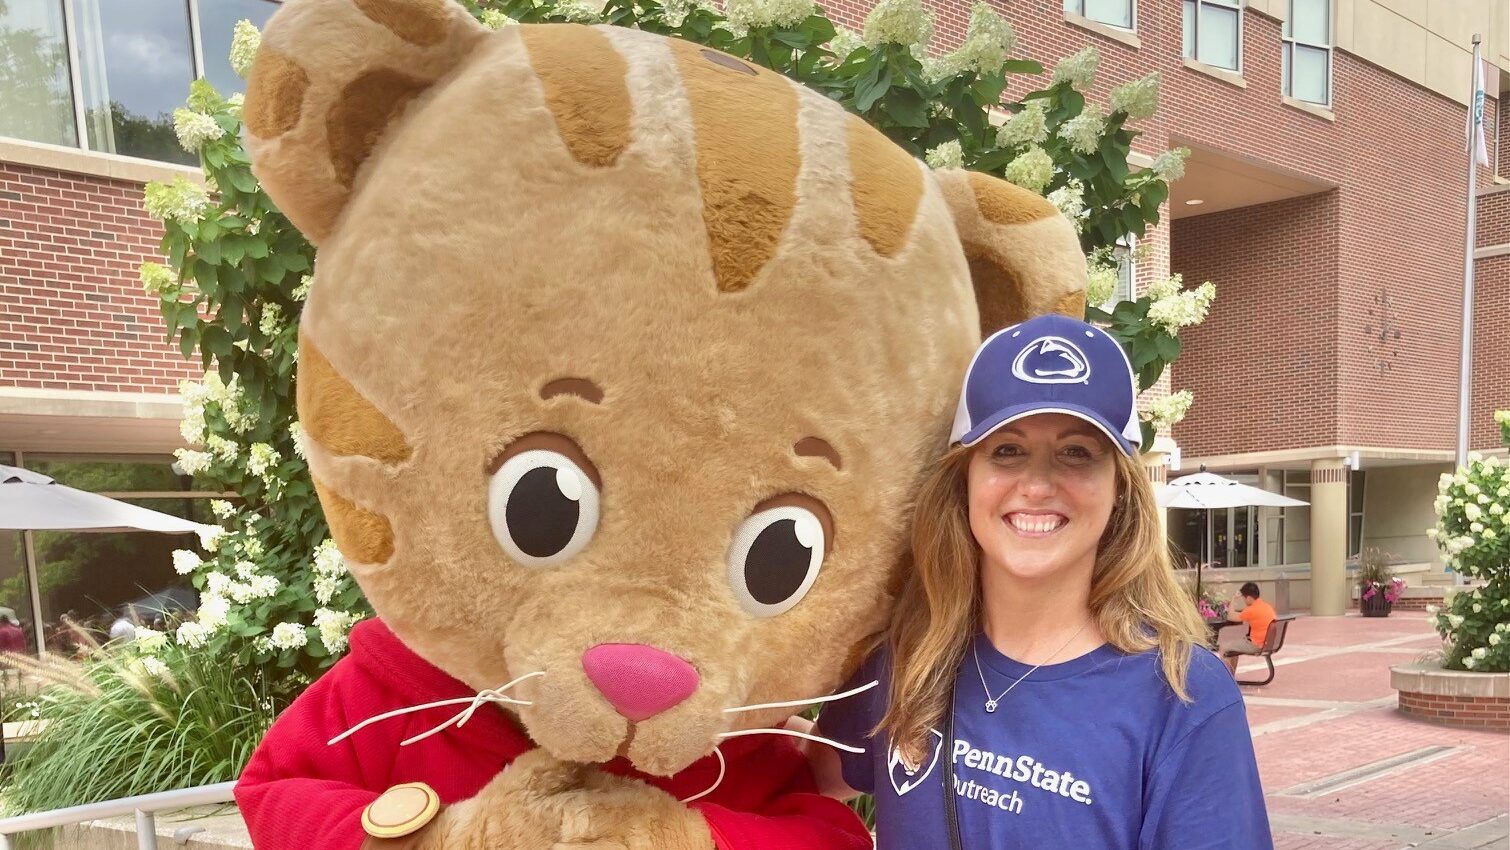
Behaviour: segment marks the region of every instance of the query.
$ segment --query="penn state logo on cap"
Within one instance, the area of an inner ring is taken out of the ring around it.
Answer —
[[[967,370],[956,414],[951,440],[969,447],[1017,419],[1040,413],[1060,413],[1080,418],[1098,427],[1122,452],[1133,455],[1142,437],[1135,408],[1136,380],[1126,353],[1112,336],[1093,325],[1061,315],[1044,315],[1001,330],[983,342]]]
[[[1013,375],[1021,380],[1040,384],[1081,383],[1089,380],[1091,371],[1089,362],[1085,354],[1072,341],[1056,336],[1044,336],[1036,339],[1022,350],[1013,362]]]

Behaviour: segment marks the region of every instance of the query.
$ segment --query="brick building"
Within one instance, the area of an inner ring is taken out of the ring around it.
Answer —
[[[1491,71],[1487,112],[1492,132],[1503,69],[1510,69],[1510,0],[992,0],[1019,33],[1019,53],[1050,64],[1090,43],[1103,57],[1093,99],[1153,70],[1162,74],[1161,114],[1140,124],[1139,161],[1181,144],[1194,153],[1131,276],[1140,286],[1171,273],[1216,282],[1219,295],[1208,322],[1190,331],[1171,385],[1195,390],[1198,403],[1152,462],[1188,472],[1202,465],[1313,502],[1313,509],[1230,511],[1211,520],[1173,511],[1170,535],[1190,553],[1208,546],[1231,579],[1318,575],[1315,609],[1335,613],[1345,604],[1342,563],[1365,544],[1386,548],[1431,578],[1436,551],[1421,532],[1430,522],[1435,478],[1453,458],[1466,205],[1465,124],[1471,32],[1481,32]],[[198,372],[164,341],[154,301],[141,292],[136,267],[155,256],[161,229],[141,209],[143,183],[196,173],[172,139],[170,113],[194,76],[206,76],[226,94],[240,87],[224,59],[236,19],[266,20],[277,0],[0,0],[0,129],[0,463],[27,466],[77,486],[129,497],[161,510],[204,519],[206,498],[170,466],[178,437],[176,383]],[[63,641],[63,618],[107,623],[124,604],[173,586],[168,552],[185,541],[152,536],[0,533],[0,605],[13,609],[33,641]],[[1494,448],[1491,409],[1510,406],[1510,192],[1492,168],[1481,169],[1473,431],[1475,448]],[[937,51],[959,42],[971,7],[963,0],[934,0]],[[828,0],[830,14],[859,29],[870,0]],[[1510,164],[1510,134],[1495,134],[1491,165]],[[1290,602],[1304,607],[1309,593],[1302,581]]]

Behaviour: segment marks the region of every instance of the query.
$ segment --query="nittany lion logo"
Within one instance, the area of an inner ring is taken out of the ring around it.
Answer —
[[[926,764],[915,768],[908,768],[897,749],[893,747],[888,760],[888,764],[891,783],[898,797],[904,795],[921,784],[931,773],[939,759],[943,737],[938,731],[929,729],[934,740],[931,754]]]
[[[1090,367],[1088,358],[1075,344],[1064,338],[1056,336],[1044,336],[1032,341],[1017,355],[1012,368],[1013,375],[1023,381],[1041,384],[1086,383],[1090,376]]]

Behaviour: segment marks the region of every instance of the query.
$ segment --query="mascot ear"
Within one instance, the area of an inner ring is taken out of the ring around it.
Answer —
[[[1072,225],[1051,203],[1034,193],[986,174],[949,168],[935,172],[953,216],[969,264],[984,337],[999,329],[1051,311],[1083,320],[1087,279],[1085,259]]]
[[[309,239],[317,244],[330,234],[349,197],[359,168],[409,102],[460,63],[488,32],[452,0],[300,0],[286,5],[269,21],[249,76],[243,113],[254,170],[273,201]]]

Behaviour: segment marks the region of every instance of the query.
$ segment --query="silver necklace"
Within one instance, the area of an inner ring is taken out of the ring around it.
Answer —
[[[1000,700],[1036,670],[1050,662],[1068,647],[1082,632],[1089,623],[1088,619],[1058,650],[1043,661],[1033,667],[1011,684],[999,695],[993,698],[984,675],[977,648],[972,645],[972,652],[980,679],[986,696],[985,709],[986,713],[993,713],[997,710]]]

